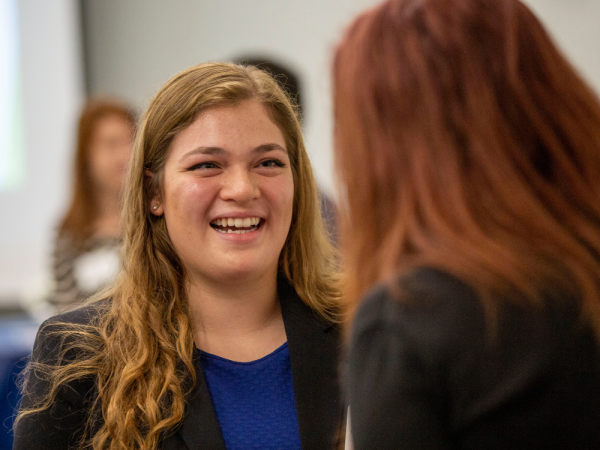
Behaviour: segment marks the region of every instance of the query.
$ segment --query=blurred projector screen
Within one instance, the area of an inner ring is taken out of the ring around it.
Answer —
[[[0,65],[1,69],[0,74],[0,190],[8,190],[17,188],[24,179],[25,164],[23,143],[23,129],[22,96],[19,57],[18,17],[16,0],[0,0]]]
[[[74,0],[0,0],[0,206],[0,307],[14,303],[41,278],[48,264],[48,254],[54,226],[65,206],[70,178],[69,166],[76,118],[83,96],[82,69],[78,2]]]

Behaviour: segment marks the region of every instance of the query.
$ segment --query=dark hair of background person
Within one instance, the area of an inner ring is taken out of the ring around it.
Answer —
[[[341,175],[344,203],[342,246],[348,277],[346,284],[351,316],[359,298],[372,285],[422,265],[444,270],[473,286],[481,296],[484,306],[493,309],[498,295],[519,293],[520,301],[541,302],[543,290],[558,288],[580,295],[583,313],[600,338],[600,100],[559,51],[532,12],[519,1],[474,0],[468,2],[440,0],[412,1],[388,1],[355,21],[337,50],[334,66],[336,133],[336,164]]]
[[[74,164],[74,173],[72,191],[72,197],[67,212],[59,225],[59,233],[68,233],[76,243],[82,243],[92,232],[91,226],[96,218],[96,201],[92,181],[90,163],[90,149],[97,122],[104,117],[115,115],[122,118],[134,127],[136,122],[136,118],[130,107],[115,99],[98,97],[90,99],[83,108],[78,125]]]
[[[240,64],[254,66],[270,74],[280,85],[287,93],[290,98],[295,104],[298,109],[299,119],[303,122],[305,110],[303,103],[303,97],[301,94],[301,83],[297,74],[290,68],[281,63],[277,63],[270,59],[262,56],[255,55],[253,56],[239,56],[235,61]]]

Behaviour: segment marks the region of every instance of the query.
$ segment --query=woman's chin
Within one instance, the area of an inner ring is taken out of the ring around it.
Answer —
[[[249,261],[250,262],[242,262],[232,265],[231,264],[221,268],[214,272],[213,281],[227,285],[237,285],[264,279],[272,276],[276,276],[277,270],[277,265],[275,265],[268,267]]]

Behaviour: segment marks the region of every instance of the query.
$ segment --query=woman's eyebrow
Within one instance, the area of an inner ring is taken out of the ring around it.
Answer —
[[[202,146],[194,149],[186,153],[181,157],[179,161],[183,161],[192,156],[197,154],[210,155],[222,155],[227,154],[225,150],[219,147],[209,146]]]
[[[225,155],[228,152],[222,148],[213,146],[201,146],[203,147],[198,147],[188,152],[182,156],[180,160],[184,160],[194,155],[199,154],[217,156]],[[287,150],[279,144],[273,143],[268,143],[257,146],[251,152],[254,154],[264,153],[277,150],[285,152],[287,155]]]
[[[275,150],[279,150],[285,152],[287,155],[287,150],[283,147],[278,144],[274,143],[266,143],[268,144],[263,144],[257,147],[252,150],[252,153],[264,153]]]

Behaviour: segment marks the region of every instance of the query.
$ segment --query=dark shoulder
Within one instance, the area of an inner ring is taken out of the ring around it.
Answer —
[[[78,325],[86,326],[95,324],[100,317],[107,312],[110,307],[110,300],[101,300],[101,301],[79,307],[74,309],[54,316],[50,318],[43,323],[41,329],[46,325],[55,325],[62,324],[69,325],[69,324],[77,326]]]
[[[456,277],[446,272],[430,268],[421,268],[392,282],[374,287],[362,300],[353,325],[352,340],[396,339],[428,358],[458,361],[471,358],[475,355],[496,354],[491,351],[502,352],[502,358],[507,359],[509,354],[519,361],[526,355],[532,361],[551,360],[551,352],[562,352],[566,342],[590,342],[588,327],[582,326],[580,302],[568,294],[557,291],[550,295],[542,294],[543,301],[540,305],[517,297],[490,298],[494,310],[488,310],[473,288]]]
[[[421,268],[407,275],[387,283],[375,286],[363,299],[356,315],[354,326],[355,334],[370,329],[402,329],[409,334],[418,334],[427,333],[431,338],[435,334],[456,334],[457,329],[483,325],[484,310],[474,290],[459,279],[445,272],[430,268]]]
[[[33,352],[33,360],[52,364],[56,363],[56,358],[67,348],[71,349],[70,358],[67,354],[67,360],[76,358],[77,348],[83,348],[90,343],[90,337],[95,339],[98,335],[96,330],[100,318],[109,310],[110,303],[107,299],[93,304],[80,307],[70,311],[53,316],[41,324],[35,342]]]

